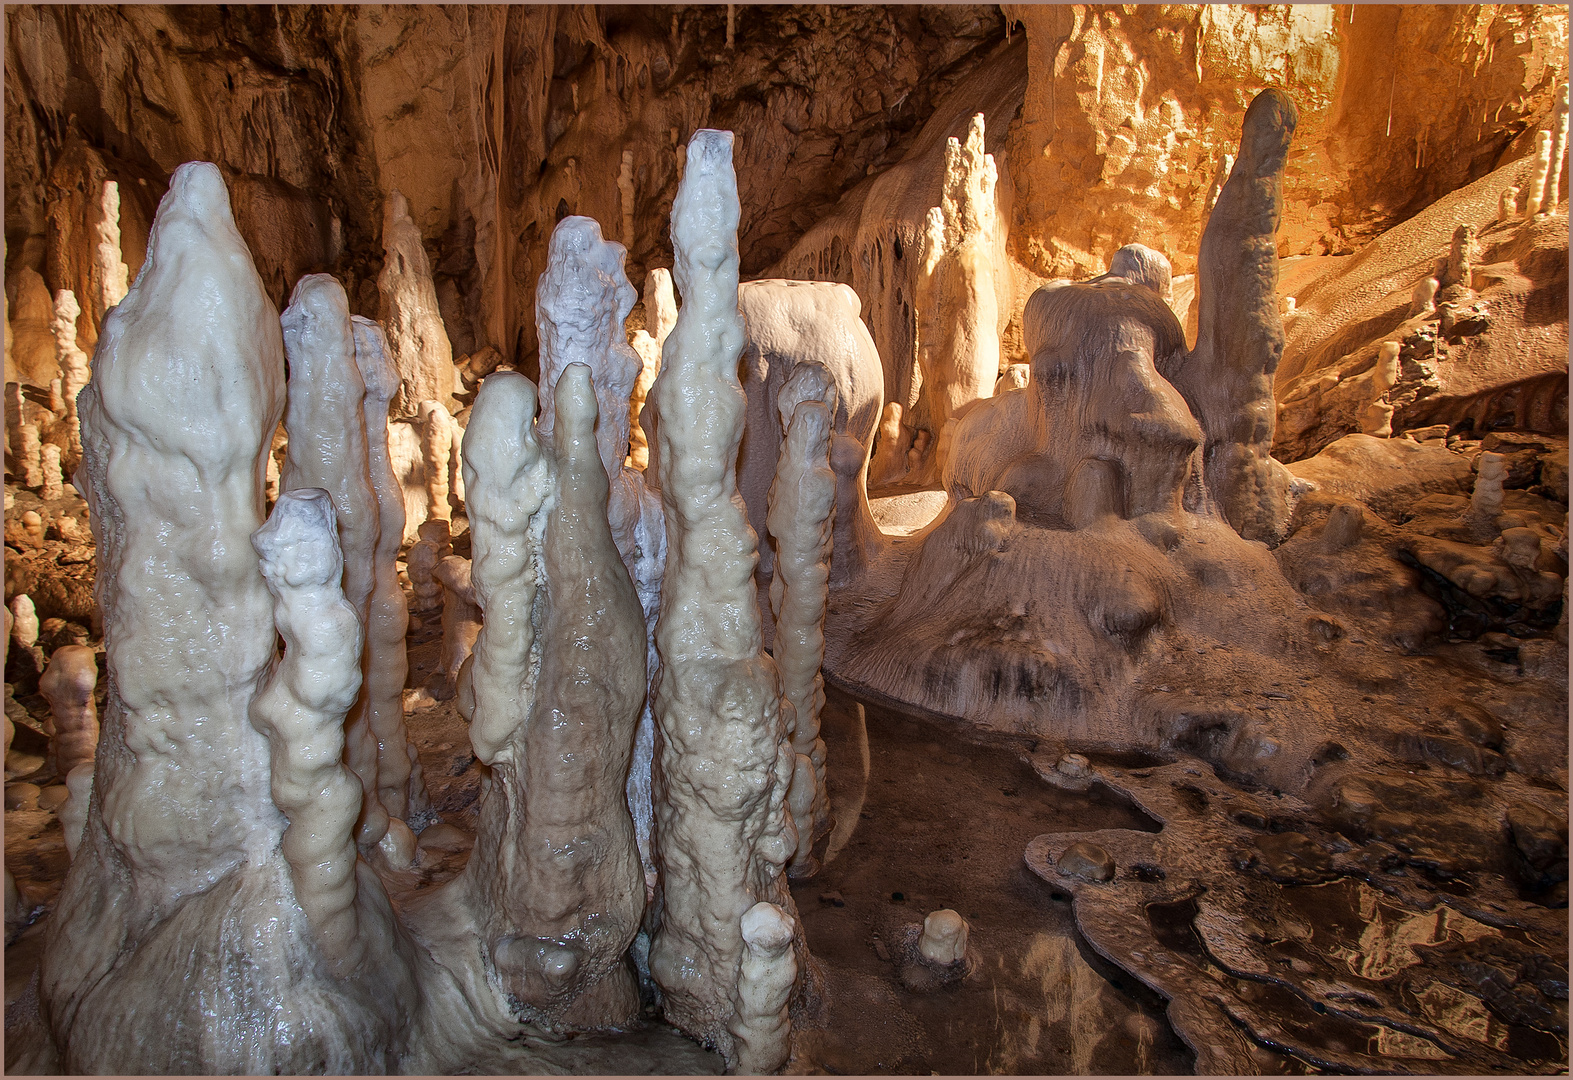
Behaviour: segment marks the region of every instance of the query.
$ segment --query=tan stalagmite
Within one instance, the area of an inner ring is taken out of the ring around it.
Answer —
[[[441,556],[438,544],[430,540],[422,539],[413,544],[406,555],[406,564],[413,594],[411,604],[412,609],[419,614],[440,610],[442,603],[442,588],[433,575]]]
[[[364,412],[365,384],[356,360],[354,336],[345,292],[337,280],[326,274],[301,277],[281,320],[285,350],[290,370],[286,422],[290,438],[280,480],[283,493],[316,487],[328,491],[336,513],[343,556],[343,593],[365,627],[375,578],[374,559],[380,533],[380,509],[371,485]],[[365,791],[359,842],[376,844],[386,832],[389,812],[380,801],[377,771],[379,748],[364,705],[357,705],[350,717],[346,736],[347,759]]]
[[[1492,452],[1482,452],[1476,460],[1477,474],[1464,520],[1477,538],[1488,541],[1498,534],[1494,521],[1502,513],[1504,500],[1504,487],[1507,476],[1507,459],[1503,454]]]
[[[575,363],[562,371],[554,389],[555,497],[545,507],[540,567],[548,584],[539,640],[541,659],[529,723],[514,730],[492,764],[492,783],[482,807],[481,837],[500,836],[497,848],[475,847],[473,885],[488,901],[481,920],[494,963],[508,993],[560,1029],[589,1030],[624,1027],[638,1014],[638,993],[624,955],[638,930],[645,899],[643,874],[624,788],[647,683],[645,622],[636,591],[617,550],[607,520],[607,478],[596,437],[597,401],[589,367]],[[487,881],[487,856],[495,853],[498,867]]]
[[[54,759],[57,775],[64,777],[78,766],[93,763],[99,735],[99,725],[94,693],[98,677],[95,650],[85,646],[67,645],[55,649],[39,682],[39,691],[50,703],[52,732],[51,755]]]
[[[9,609],[12,616],[9,641],[21,649],[28,649],[36,644],[40,633],[40,622],[37,616],[34,601],[26,594],[20,594],[13,598]]]
[[[1475,227],[1470,223],[1461,224],[1455,229],[1449,253],[1448,263],[1440,282],[1443,287],[1458,285],[1471,288],[1475,260],[1478,254],[1478,246]]]
[[[1517,200],[1521,190],[1515,186],[1509,186],[1504,188],[1499,198],[1498,219],[1504,221],[1513,220],[1517,215]]]
[[[1284,164],[1299,113],[1286,94],[1271,88],[1255,96],[1244,118],[1239,155],[1203,232],[1197,274],[1198,335],[1195,348],[1174,358],[1160,358],[1159,372],[1179,390],[1205,434],[1203,465],[1207,489],[1225,518],[1243,537],[1273,544],[1281,540],[1288,523],[1289,472],[1270,455],[1276,414],[1272,382],[1283,350],[1284,332],[1275,291],[1278,273],[1275,236],[1282,216],[1282,180]]]
[[[650,448],[640,420],[640,413],[660,369],[661,352],[665,339],[675,322],[677,309],[670,271],[664,268],[653,268],[647,274],[643,297],[645,328],[635,331],[629,342],[641,359],[642,367],[630,398],[630,438],[629,465],[642,470],[649,466]]]
[[[92,299],[95,306],[95,322],[101,326],[104,315],[124,298],[129,288],[129,269],[123,260],[121,246],[120,211],[121,201],[117,182],[105,180],[102,185],[99,221],[96,226],[97,240],[94,252],[93,279],[99,282],[100,292]]]
[[[1411,317],[1419,315],[1430,315],[1434,313],[1436,308],[1435,299],[1441,283],[1437,277],[1426,277],[1417,283],[1411,294],[1411,305],[1409,311]]]
[[[18,456],[21,472],[21,481],[23,488],[36,489],[42,486],[44,479],[41,463],[41,449],[40,434],[37,425],[25,423],[19,425],[17,438],[18,444]]]
[[[539,342],[542,404],[537,436],[545,442],[555,430],[557,380],[575,362],[589,367],[601,420],[596,431],[597,448],[609,481],[607,515],[614,542],[638,593],[647,624],[654,626],[665,556],[665,538],[659,497],[650,491],[638,469],[624,465],[630,453],[630,400],[645,367],[622,329],[637,297],[623,270],[627,252],[620,245],[603,240],[599,224],[587,217],[569,216],[558,223],[550,239],[547,266],[537,283],[536,327]],[[628,800],[634,816],[639,847],[648,872],[653,876],[649,839],[651,818],[649,790],[654,721],[647,708],[640,724],[633,765],[628,776]],[[646,663],[653,668],[656,659],[651,649]]]
[[[355,980],[335,981],[322,967],[278,847],[288,821],[271,800],[272,758],[267,738],[250,723],[251,698],[276,657],[273,604],[248,538],[260,525],[265,457],[286,401],[281,324],[236,228],[218,168],[194,162],[176,169],[151,231],[147,259],[132,289],[106,319],[81,407],[86,488],[100,567],[98,586],[110,680],[88,819],[45,945],[38,996],[56,1067],[65,1072],[291,1073],[384,1071],[399,1059],[415,998],[386,897],[376,885],[359,889],[369,959]],[[233,951],[243,940],[246,964],[236,967]]]
[[[361,617],[339,586],[345,570],[333,505],[327,490],[307,487],[284,492],[265,525],[252,536],[263,576],[274,599],[275,624],[285,643],[284,655],[264,679],[250,708],[251,722],[272,744],[272,801],[290,821],[279,847],[290,868],[295,894],[320,948],[334,970],[347,973],[358,967],[363,951],[355,904],[357,854],[354,833],[361,802],[360,781],[342,762],[345,739],[344,721],[360,690]]]
[[[794,759],[780,706],[780,678],[772,660],[761,652],[761,626],[754,583],[755,539],[737,488],[736,464],[746,404],[736,371],[744,336],[737,300],[739,209],[730,132],[699,130],[688,142],[687,163],[671,214],[675,277],[684,304],[666,346],[651,403],[660,416],[657,450],[669,554],[655,639],[661,662],[653,690],[658,739],[653,785],[663,909],[650,954],[650,971],[662,990],[666,1019],[715,1047],[735,1067],[738,1041],[728,1028],[737,1010],[736,991],[744,947],[740,921],[749,908],[764,900],[795,914],[782,870],[797,842],[785,805]]]
[[[773,904],[761,901],[744,913],[740,925],[744,951],[739,971],[736,1014],[728,1027],[736,1042],[736,1063],[732,1071],[739,1075],[765,1075],[777,1073],[787,1062],[791,1049],[791,1026],[789,1004],[797,976],[797,965],[794,953],[795,921],[792,915]]]
[[[1564,83],[1557,88],[1555,112],[1552,119],[1551,136],[1547,169],[1541,201],[1542,208],[1547,212],[1555,212],[1560,203],[1560,194],[1564,160],[1568,147],[1569,123],[1569,85]]]
[[[870,484],[882,484],[897,481],[906,471],[907,436],[902,425],[902,407],[899,402],[891,401],[884,404],[878,431],[878,436],[868,473]]]
[[[77,321],[80,314],[80,307],[74,294],[69,290],[59,290],[55,297],[55,319],[50,326],[56,337],[56,360],[60,369],[69,454],[67,464],[74,465],[80,458],[80,428],[76,398],[91,377],[88,356],[77,344]]]
[[[54,501],[63,497],[62,451],[60,445],[49,443],[40,447],[40,478],[39,497],[46,501]]]
[[[419,229],[410,217],[408,200],[397,190],[392,191],[385,202],[382,241],[385,257],[378,283],[381,305],[380,321],[386,330],[392,359],[400,375],[401,386],[390,407],[391,419],[407,419],[416,416],[419,401],[433,400],[446,407],[452,399],[456,379],[451,346],[441,318],[430,267]]]
[[[1526,220],[1532,219],[1543,209],[1543,200],[1551,167],[1551,149],[1552,137],[1550,131],[1541,131],[1536,134],[1535,151],[1535,162],[1526,200],[1524,216]]]
[[[390,358],[386,338],[379,324],[359,316],[351,316],[356,365],[365,388],[363,407],[369,481],[375,498],[378,525],[365,627],[362,698],[369,726],[378,743],[377,779],[380,801],[391,816],[421,825],[415,818],[420,811],[429,809],[423,784],[411,768],[402,694],[408,670],[405,639],[410,615],[398,577],[396,562],[405,527],[405,509],[402,490],[392,467],[388,444],[388,408],[399,387],[399,375]]]
[[[826,747],[818,732],[825,697],[821,669],[825,649],[823,627],[827,606],[836,505],[836,477],[830,466],[832,424],[836,406],[836,388],[826,367],[816,363],[800,363],[784,385],[777,403],[786,435],[769,499],[768,529],[776,544],[776,569],[770,585],[770,600],[775,626],[772,653],[781,674],[784,701],[791,704],[792,741],[796,760],[788,802],[797,832],[797,844],[790,872],[803,877],[819,869],[811,848],[830,828],[825,769]]]
[[[1392,436],[1392,419],[1395,408],[1387,399],[1387,395],[1397,383],[1399,376],[1399,365],[1400,343],[1396,341],[1387,341],[1382,343],[1378,359],[1369,376],[1370,386],[1367,403],[1360,412],[1361,432],[1374,437],[1387,438]]]
[[[625,249],[632,249],[634,242],[634,227],[635,219],[634,152],[631,148],[623,150],[618,178],[622,227],[620,235],[621,242]]]
[[[470,574],[470,561],[459,556],[449,555],[440,560],[433,576],[442,585],[444,592],[442,610],[442,639],[438,670],[445,680],[442,692],[434,694],[440,701],[452,697],[460,669],[472,653],[482,624],[481,610],[477,603]]]
[[[449,475],[452,440],[452,417],[444,406],[437,401],[427,400],[417,404],[428,500],[427,509],[428,520],[449,520],[451,516]]]
[[[924,270],[919,278],[916,299],[918,348],[928,429],[936,438],[955,411],[970,401],[990,397],[999,373],[1000,346],[998,301],[994,281],[1001,246],[995,202],[996,169],[993,156],[984,153],[984,116],[973,116],[965,143],[953,138],[947,142],[941,205],[930,210],[921,256]]]

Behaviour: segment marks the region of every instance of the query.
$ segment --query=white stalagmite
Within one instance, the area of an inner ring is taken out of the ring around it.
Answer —
[[[295,897],[334,972],[347,974],[359,966],[364,950],[355,902],[357,853],[353,834],[361,806],[361,783],[342,762],[345,739],[344,721],[360,690],[361,617],[339,586],[346,568],[336,534],[335,509],[328,492],[319,488],[299,488],[282,494],[266,524],[252,536],[263,576],[273,596],[275,624],[285,643],[284,655],[264,680],[251,706],[252,724],[270,740],[272,755],[271,793],[274,804],[290,820],[279,847],[290,868]]]
[[[537,283],[536,321],[540,352],[542,408],[538,427],[541,440],[551,439],[554,430],[556,385],[563,371],[574,362],[589,367],[601,421],[596,431],[597,450],[609,479],[608,520],[617,549],[638,593],[647,626],[654,628],[666,552],[660,498],[647,489],[641,472],[625,464],[630,450],[630,399],[645,367],[622,329],[637,296],[624,272],[626,250],[603,239],[599,225],[588,217],[569,216],[558,224],[550,238],[547,267]],[[638,843],[647,874],[654,876],[654,866],[649,839],[652,819],[649,788],[653,745],[653,717],[647,707],[641,720],[627,791]],[[668,283],[665,298],[657,300],[658,316],[669,331],[674,306]],[[652,671],[657,660],[650,645],[646,663]]]
[[[419,403],[418,410],[428,501],[427,508],[428,520],[447,520],[451,518],[449,473],[452,442],[452,417],[444,406],[436,401],[427,400]]]
[[[836,477],[829,464],[837,392],[829,371],[819,363],[799,363],[782,388],[778,402],[785,438],[769,497],[768,528],[776,543],[776,569],[770,584],[770,603],[776,624],[772,652],[781,673],[785,702],[790,702],[795,767],[788,802],[797,832],[797,847],[790,867],[794,876],[806,876],[819,868],[811,853],[815,842],[829,831],[829,804],[825,773],[826,747],[818,732],[825,699],[821,669],[825,647],[823,628],[827,607],[836,504]]]
[[[386,258],[377,284],[381,298],[381,318],[391,349],[391,357],[400,375],[401,387],[392,404],[390,414],[395,420],[415,417],[419,401],[434,400],[445,406],[451,401],[456,379],[451,346],[442,322],[429,264],[419,229],[410,217],[407,199],[395,189],[385,203],[382,241]]]
[[[767,1075],[776,1073],[787,1063],[791,1048],[791,1026],[789,1004],[797,976],[797,966],[793,948],[795,929],[792,915],[773,904],[760,901],[742,916],[740,927],[744,950],[739,972],[736,1013],[728,1028],[736,1040],[736,1061],[733,1072],[740,1075]]]
[[[367,961],[347,980],[326,973],[279,847],[288,820],[271,799],[274,760],[267,739],[250,721],[250,702],[275,659],[274,606],[249,539],[261,524],[265,458],[286,402],[281,324],[236,228],[219,170],[208,163],[177,168],[151,230],[146,261],[129,293],[105,320],[81,406],[86,490],[100,565],[96,593],[103,615],[109,686],[87,823],[56,909],[40,968],[39,999],[59,1072],[268,1073],[386,1071],[400,1059],[415,1000],[410,961],[383,891],[363,876],[357,894]]]
[[[1551,166],[1551,147],[1552,137],[1549,131],[1539,131],[1536,136],[1536,146],[1534,167],[1527,196],[1524,215],[1526,220],[1532,220],[1542,209],[1545,191]]]
[[[1440,280],[1435,277],[1426,277],[1417,284],[1411,293],[1411,305],[1409,311],[1410,316],[1423,315],[1429,315],[1435,312],[1435,298],[1440,286]]]
[[[81,310],[74,294],[71,290],[59,290],[55,297],[55,318],[51,326],[56,338],[56,357],[61,373],[62,392],[69,445],[68,464],[74,464],[80,457],[80,429],[76,398],[90,378],[90,367],[87,355],[77,344],[77,321]]]
[[[761,625],[754,582],[755,538],[737,488],[736,465],[746,405],[737,372],[744,331],[738,307],[738,201],[730,132],[699,130],[692,136],[671,220],[676,282],[684,303],[666,346],[651,400],[660,417],[657,451],[667,528],[668,558],[655,637],[661,663],[653,693],[658,736],[653,782],[657,860],[662,876],[662,916],[651,946],[650,967],[670,1022],[718,1048],[732,1067],[738,1063],[737,1040],[730,1029],[737,1010],[737,984],[745,950],[740,921],[749,908],[764,900],[796,915],[782,870],[797,844],[785,802],[795,760],[780,703],[780,677],[772,660],[761,652]]]
[[[661,352],[665,340],[675,322],[677,309],[670,271],[664,268],[655,268],[648,272],[643,296],[645,328],[634,332],[630,343],[641,360],[642,368],[636,381],[629,403],[630,425],[629,463],[636,469],[644,470],[649,464],[650,448],[640,420],[641,411],[660,369]]]
[[[104,181],[101,193],[100,217],[96,227],[97,241],[94,252],[94,278],[99,284],[99,294],[94,298],[97,320],[101,326],[105,314],[126,296],[129,285],[129,270],[122,257],[120,219],[121,200],[117,181]]]
[[[62,451],[59,445],[49,442],[40,448],[40,475],[41,483],[39,489],[40,498],[46,501],[54,501],[63,497]]]
[[[355,361],[365,388],[363,408],[369,478],[375,499],[378,523],[363,654],[363,700],[370,727],[378,743],[377,780],[380,800],[390,815],[422,828],[418,815],[430,809],[420,776],[412,772],[402,695],[408,669],[405,639],[409,620],[407,603],[398,579],[396,560],[405,529],[405,507],[401,488],[392,465],[388,443],[388,407],[399,387],[399,375],[391,360],[385,336],[379,324],[359,316],[351,316]]]
[[[1517,215],[1517,199],[1520,192],[1519,188],[1515,186],[1509,186],[1503,190],[1499,198],[1499,211],[1498,216],[1500,220],[1512,220]]]
[[[1560,203],[1560,193],[1564,159],[1568,149],[1569,119],[1569,85],[1564,83],[1557,88],[1555,112],[1553,116],[1547,169],[1541,201],[1542,208],[1547,212],[1555,212]]]
[[[957,963],[965,957],[970,925],[953,909],[942,909],[926,915],[918,944],[920,957],[932,964],[946,966]]]
[[[328,491],[336,514],[343,557],[343,592],[365,627],[375,580],[374,561],[380,533],[380,511],[371,483],[364,411],[365,385],[357,360],[346,294],[336,278],[318,273],[301,278],[282,317],[283,339],[290,372],[286,421],[289,436],[281,480],[282,492],[319,488]],[[359,841],[368,845],[377,843],[387,831],[389,810],[380,803],[378,775],[379,746],[364,701],[351,712],[346,735],[347,759],[365,791]]]
[[[87,646],[67,645],[55,649],[39,682],[39,691],[49,701],[52,721],[51,754],[54,758],[57,775],[64,776],[80,765],[93,763],[99,735],[99,725],[94,695],[98,674],[95,651]]]
[[[947,144],[941,205],[930,210],[921,256],[924,265],[917,286],[918,346],[929,430],[936,437],[956,410],[970,401],[991,397],[999,372],[1000,347],[997,296],[994,280],[999,243],[999,225],[995,206],[996,166],[992,155],[984,153],[984,116],[978,113],[971,121],[965,143],[952,137]]]

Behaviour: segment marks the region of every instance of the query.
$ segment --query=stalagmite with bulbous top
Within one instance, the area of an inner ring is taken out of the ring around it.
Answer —
[[[651,398],[660,418],[657,447],[669,551],[655,638],[661,665],[655,681],[654,704],[658,739],[654,777],[657,861],[662,875],[662,913],[649,960],[669,1021],[718,1048],[732,1065],[738,1061],[737,1039],[729,1028],[738,1010],[738,979],[744,953],[742,918],[755,904],[766,900],[796,919],[783,870],[797,843],[785,802],[795,760],[782,710],[779,672],[761,648],[761,625],[753,576],[756,543],[735,479],[746,404],[737,372],[744,331],[738,307],[738,201],[730,132],[699,130],[688,143],[687,164],[672,211],[675,277],[683,302]]]

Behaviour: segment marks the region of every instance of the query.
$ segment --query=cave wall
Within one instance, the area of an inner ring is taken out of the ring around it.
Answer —
[[[594,216],[618,239],[623,219],[618,179],[624,149],[632,149],[635,199],[629,278],[671,261],[666,222],[678,178],[680,148],[699,126],[738,130],[743,273],[758,274],[857,181],[898,161],[937,100],[1005,35],[997,7],[736,7],[712,6],[126,7],[8,6],[5,81],[7,282],[25,265],[43,274],[50,290],[87,285],[81,230],[92,231],[102,179],[120,181],[127,262],[136,273],[153,211],[175,166],[193,158],[216,162],[230,185],[237,221],[276,303],[304,272],[331,271],[343,280],[356,313],[376,317],[382,203],[395,187],[406,196],[426,241],[455,355],[492,343],[529,370],[535,349],[534,290],[551,228],[566,213]],[[78,332],[85,348],[96,342],[97,321],[85,310]]]
[[[345,283],[355,313],[376,317],[383,200],[397,187],[424,235],[455,356],[491,344],[526,371],[534,371],[533,294],[551,227],[564,214],[589,214],[622,239],[621,165],[631,149],[634,199],[629,278],[671,263],[666,221],[687,136],[702,125],[737,130],[743,277],[779,273],[844,281],[858,290],[895,399],[912,399],[913,292],[903,260],[938,197],[945,140],[983,111],[1011,260],[1003,357],[1020,359],[1020,304],[1042,278],[1099,273],[1117,247],[1136,239],[1165,251],[1179,275],[1193,270],[1207,194],[1253,94],[1272,85],[1296,98],[1302,118],[1286,172],[1280,255],[1345,252],[1527,150],[1566,68],[1567,9],[1550,5],[1287,5],[724,6],[45,6],[8,6],[5,57],[7,290],[12,302],[23,266],[40,272],[50,290],[91,286],[89,247],[102,180],[120,181],[125,257],[134,274],[167,176],[186,159],[214,160],[226,174],[239,227],[276,302],[306,272],[331,271]],[[91,350],[98,316],[84,303],[78,338]]]

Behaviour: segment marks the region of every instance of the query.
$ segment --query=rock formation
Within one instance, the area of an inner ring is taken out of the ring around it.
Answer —
[[[430,400],[445,408],[452,397],[455,381],[452,349],[439,310],[430,267],[419,229],[410,218],[408,201],[396,188],[387,197],[384,208],[382,238],[384,261],[377,285],[381,300],[381,319],[392,350],[391,358],[400,374],[401,386],[390,407],[390,417],[398,419],[416,416],[420,402]]]
[[[1270,89],[1255,97],[1245,116],[1239,156],[1209,218],[1198,258],[1199,332],[1195,348],[1176,363],[1160,360],[1158,370],[1178,389],[1201,424],[1205,437],[1203,468],[1208,490],[1228,521],[1246,538],[1275,543],[1283,537],[1288,515],[1288,474],[1271,456],[1275,418],[1273,380],[1283,349],[1283,329],[1274,292],[1277,279],[1276,235],[1282,214],[1282,170],[1298,115],[1292,100]]]
[[[717,1047],[730,1064],[740,1063],[739,1039],[730,1031],[738,1011],[735,984],[744,953],[743,917],[756,903],[769,902],[789,914],[793,909],[783,870],[797,843],[785,803],[795,761],[782,712],[780,675],[761,647],[761,627],[754,584],[755,538],[736,490],[736,454],[743,432],[745,400],[736,372],[745,336],[737,305],[736,193],[730,132],[699,131],[689,141],[683,183],[673,207],[674,277],[684,302],[664,350],[663,366],[650,398],[661,419],[656,445],[667,526],[668,560],[655,636],[660,663],[653,690],[658,735],[654,779],[656,861],[661,870],[662,914],[651,947],[650,970],[662,991],[665,1014],[674,1024]]]

